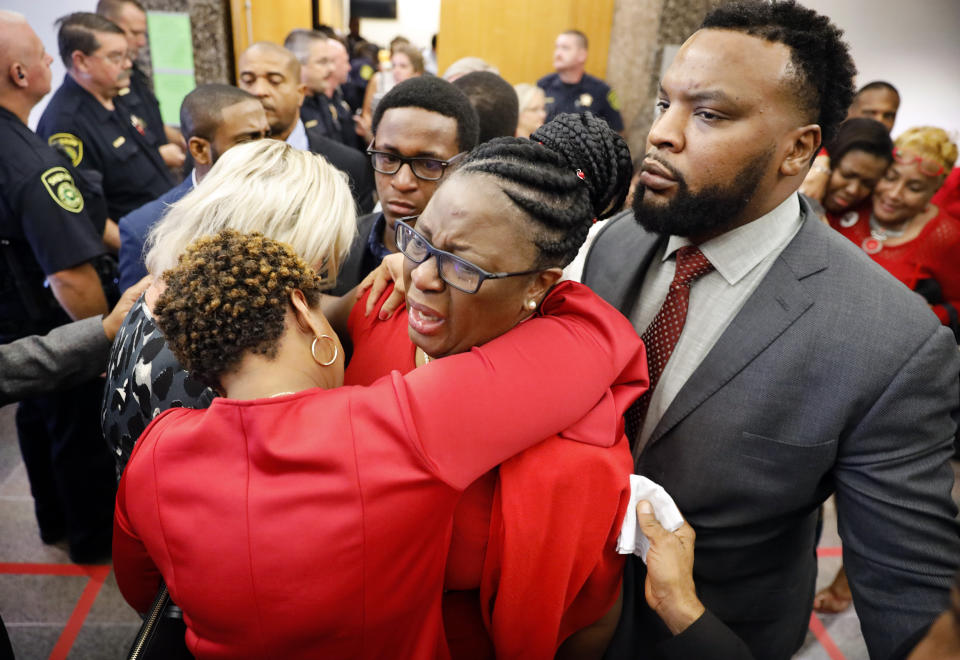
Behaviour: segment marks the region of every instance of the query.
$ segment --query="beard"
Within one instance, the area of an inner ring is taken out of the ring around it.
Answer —
[[[755,193],[773,155],[772,149],[753,158],[738,174],[730,184],[716,184],[705,188],[698,192],[691,192],[683,176],[674,168],[652,156],[647,156],[669,170],[677,183],[677,189],[673,198],[666,205],[644,204],[645,186],[638,184],[632,206],[636,221],[645,229],[651,232],[686,237],[721,233],[736,224]]]

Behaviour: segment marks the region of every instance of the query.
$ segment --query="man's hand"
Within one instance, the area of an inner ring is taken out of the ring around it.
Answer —
[[[392,281],[394,284],[394,289],[379,310],[378,319],[383,320],[389,319],[395,311],[405,303],[405,288],[403,273],[404,256],[398,252],[384,258],[380,266],[365,277],[358,287],[361,291],[370,286],[371,290],[366,303],[365,316],[369,316],[383,292]]]
[[[159,146],[158,150],[166,166],[172,169],[178,169],[182,167],[185,161],[185,152],[179,145],[170,143]]]
[[[132,306],[140,296],[152,282],[152,277],[148,275],[127,289],[122,295],[118,302],[110,313],[104,317],[102,322],[106,336],[112,343],[122,323]]]
[[[637,507],[637,518],[641,530],[651,543],[646,557],[647,571],[645,586],[645,595],[647,603],[660,617],[674,635],[679,634],[698,619],[706,610],[697,597],[692,573],[694,558],[695,531],[686,521],[676,532],[671,533],[662,527],[655,517],[650,503],[641,500]]]

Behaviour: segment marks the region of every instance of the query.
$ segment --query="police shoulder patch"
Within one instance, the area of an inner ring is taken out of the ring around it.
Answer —
[[[607,95],[607,100],[611,108],[616,111],[620,111],[620,104],[619,99],[615,91],[612,88]]]
[[[62,149],[70,159],[72,163],[75,167],[79,165],[83,158],[83,143],[77,136],[67,133],[54,133],[48,139],[48,144],[54,148],[58,147]]]
[[[42,173],[40,177],[45,188],[56,203],[69,212],[78,213],[83,210],[84,200],[74,181],[72,176],[66,168],[58,166],[49,169]]]
[[[359,74],[362,79],[367,81],[373,76],[374,70],[372,66],[365,64],[360,68]]]

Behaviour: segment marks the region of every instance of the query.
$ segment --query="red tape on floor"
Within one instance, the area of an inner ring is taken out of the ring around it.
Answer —
[[[89,577],[87,583],[72,613],[58,639],[50,655],[48,660],[65,660],[69,653],[111,569],[110,565],[47,564],[40,563],[0,563],[0,574],[41,575]]]
[[[812,612],[809,624],[809,628],[831,660],[845,660],[845,657],[834,642],[820,619]]]
[[[108,565],[81,567],[89,570],[90,578],[56,644],[50,655],[48,660],[65,660],[69,653],[112,567]]]
[[[109,566],[91,565],[61,564],[31,563],[0,563],[0,574],[22,574],[68,576],[86,576],[91,577],[101,569],[105,568],[109,569]]]

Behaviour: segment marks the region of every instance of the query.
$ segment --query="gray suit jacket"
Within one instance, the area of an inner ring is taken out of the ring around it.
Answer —
[[[862,629],[872,658],[885,658],[947,606],[951,578],[960,564],[956,509],[951,499],[953,436],[958,415],[960,358],[953,338],[918,297],[889,275],[851,243],[816,220],[804,204],[805,223],[666,411],[638,460],[636,469],[666,487],[697,532],[695,578],[703,603],[745,641],[758,658],[789,658],[803,640],[811,609],[816,571],[815,549],[818,506],[835,491],[844,556]],[[611,220],[595,241],[586,261],[583,281],[628,316],[631,312],[650,261],[664,237],[646,233],[628,213]],[[610,652],[611,657],[641,657],[642,636],[661,634],[643,604],[643,565],[631,567],[634,592]]]
[[[44,336],[28,336],[7,344],[0,345],[0,405],[26,397],[69,387],[91,379],[103,371],[106,365],[111,345],[104,333],[101,317],[95,316],[56,328]]]

